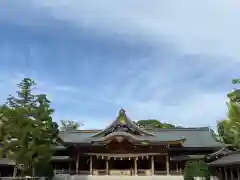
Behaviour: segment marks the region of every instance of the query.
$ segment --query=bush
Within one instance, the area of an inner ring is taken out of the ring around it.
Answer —
[[[184,180],[193,180],[195,176],[196,177],[204,177],[208,180],[210,179],[210,172],[206,163],[202,160],[196,160],[192,161],[188,161],[185,166],[184,173]]]
[[[36,168],[36,176],[42,177],[46,177],[50,180],[52,179],[54,175],[54,171],[52,165],[53,164],[47,163],[49,164],[44,163],[40,163]]]

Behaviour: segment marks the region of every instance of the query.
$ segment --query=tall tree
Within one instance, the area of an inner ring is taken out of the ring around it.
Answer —
[[[228,118],[230,122],[229,121],[229,125],[230,127],[228,128],[232,135],[233,141],[233,145],[237,148],[239,149],[240,147],[240,104],[235,102],[229,102],[228,109]]]
[[[228,110],[227,119],[222,121],[218,122],[218,133],[222,141],[227,144],[231,144],[235,146],[236,148],[240,148],[240,90],[238,89],[234,89],[233,91],[227,94],[228,98],[227,107],[228,105]],[[240,82],[240,80],[239,79],[235,79],[231,82],[234,84],[239,84]]]
[[[60,123],[60,130],[63,131],[72,131],[76,130],[81,126],[84,124],[75,121],[69,120],[61,120]]]
[[[36,95],[31,92],[35,86],[35,82],[28,78],[24,78],[18,85],[19,90],[17,92],[17,96],[10,96],[7,101],[1,109],[1,115],[0,138],[2,145],[1,153],[5,153],[6,157],[10,160],[14,161],[16,165],[15,168],[14,175],[16,175],[16,169],[21,165],[21,169],[23,173],[29,172],[29,170],[34,169],[40,161],[48,162],[51,158],[52,152],[52,146],[57,143],[59,139],[58,136],[57,124],[53,122],[51,117],[53,110],[50,106],[50,102],[44,94]]]
[[[236,88],[231,92],[227,94],[229,95],[227,95],[230,101],[240,103],[240,89],[236,89]],[[232,82],[232,84],[240,84],[240,79],[233,79]]]

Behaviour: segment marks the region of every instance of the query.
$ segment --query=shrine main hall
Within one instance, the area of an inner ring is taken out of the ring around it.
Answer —
[[[66,173],[74,175],[125,175],[129,176],[134,175],[181,175],[183,172],[185,164],[188,160],[204,159],[205,155],[212,154],[224,146],[221,143],[217,141],[215,135],[211,129],[206,127],[200,128],[171,128],[167,129],[161,128],[151,129],[141,128],[128,118],[124,110],[122,108],[119,112],[117,117],[109,126],[102,130],[82,130],[61,132],[60,136],[63,142],[62,146],[56,147],[56,152],[52,158],[52,163],[57,174]]]

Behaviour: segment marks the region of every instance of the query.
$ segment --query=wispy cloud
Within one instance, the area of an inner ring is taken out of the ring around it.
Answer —
[[[225,95],[231,88],[231,79],[239,76],[240,54],[238,48],[240,44],[240,24],[237,20],[240,14],[238,1],[230,0],[196,1],[185,0],[180,2],[172,0],[166,2],[154,0],[150,2],[143,0],[127,1],[123,0],[109,1],[111,0],[85,2],[74,0],[65,1],[25,0],[18,2],[4,0],[0,2],[0,39],[1,77],[0,86],[1,90],[0,101],[2,102],[7,95],[15,91],[15,84],[25,76],[34,78],[38,85],[38,91],[48,94],[56,111],[54,115],[56,119],[71,119],[83,120],[86,128],[95,128],[102,127],[116,117],[116,111],[120,108],[124,107],[132,119],[154,118],[186,126],[215,126],[215,121],[225,117],[226,110],[225,101]]]
[[[60,20],[65,20],[72,23],[76,26],[92,28],[96,28],[102,33],[118,35],[119,34],[135,36],[139,38],[150,40],[157,43],[168,42],[175,44],[177,48],[186,53],[190,52],[221,56],[225,56],[234,60],[239,60],[239,54],[237,49],[240,41],[238,33],[240,30],[240,23],[236,19],[240,14],[238,0],[220,0],[206,1],[208,0],[194,2],[189,0],[179,1],[172,0],[167,2],[154,0],[150,3],[144,0],[122,1],[114,1],[107,0],[99,2],[87,2],[83,3],[80,1],[72,0],[67,3],[63,1],[43,1],[35,1],[35,5],[44,8],[48,8],[49,12],[56,18]]]

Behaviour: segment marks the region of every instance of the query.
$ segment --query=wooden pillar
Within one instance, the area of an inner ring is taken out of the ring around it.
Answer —
[[[154,156],[152,156],[151,159],[151,167],[152,175],[154,175],[154,168],[155,170],[154,165]]]
[[[90,154],[90,175],[94,174],[93,173],[93,167],[92,160],[92,156]]]
[[[78,174],[79,166],[79,153],[77,154],[76,165],[76,174]]]
[[[240,180],[240,168],[237,168],[237,179]]]
[[[218,174],[220,177],[221,180],[223,176],[222,173],[222,168],[219,168],[219,173]]]
[[[137,170],[137,157],[135,157],[134,160],[134,175],[138,175]]]
[[[166,174],[169,175],[169,158],[167,154],[166,157]]]
[[[234,180],[233,171],[232,173],[233,169],[232,166],[230,169],[229,167],[231,180]]]
[[[109,159],[107,157],[106,164],[106,175],[109,175]]]
[[[224,172],[225,180],[229,179],[227,177],[227,168],[224,168],[223,170]]]

